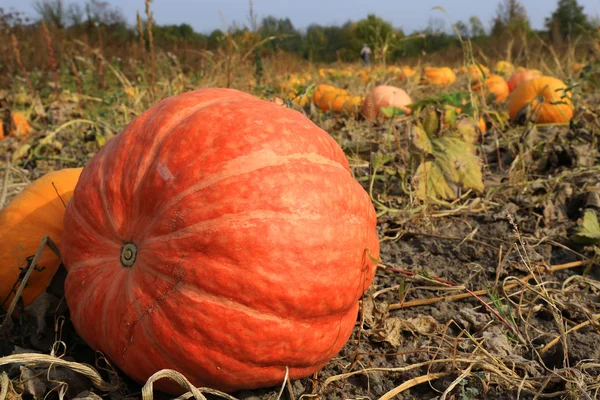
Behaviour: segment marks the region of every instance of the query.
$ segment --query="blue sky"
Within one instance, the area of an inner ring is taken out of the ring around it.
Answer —
[[[443,6],[453,20],[467,20],[472,15],[478,15],[487,30],[494,15],[499,0],[254,0],[254,9],[259,18],[270,14],[279,17],[289,17],[296,28],[304,28],[312,23],[327,24],[341,24],[349,20],[358,20],[370,13],[374,13],[390,22],[396,27],[402,27],[406,33],[426,27],[430,18],[442,18],[446,20],[446,27],[451,26],[448,17],[439,11],[431,10],[436,6]],[[205,33],[224,26],[222,16],[227,24],[235,21],[240,24],[247,24],[249,5],[248,0],[153,0],[152,7],[156,21],[160,24],[172,24],[189,23],[196,31]],[[534,28],[541,29],[545,18],[556,8],[557,0],[522,0]],[[136,10],[144,11],[144,0],[103,0],[114,5],[118,5],[132,24],[135,20]],[[0,7],[13,8],[33,15],[33,0],[1,0]],[[589,15],[595,16],[600,14],[600,0],[578,0],[579,4],[584,6],[584,11]],[[67,3],[72,2],[85,3],[85,0],[63,0]]]

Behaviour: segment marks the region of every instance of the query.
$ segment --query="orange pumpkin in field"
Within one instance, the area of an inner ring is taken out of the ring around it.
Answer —
[[[380,247],[376,229],[377,215],[369,195],[354,178],[347,158],[337,142],[300,112],[261,100],[233,89],[210,89],[188,92],[165,99],[141,115],[104,145],[85,167],[65,213],[62,258],[67,271],[65,294],[74,328],[90,347],[102,353],[135,381],[144,382],[160,369],[176,369],[195,385],[230,391],[280,385],[287,375],[290,381],[314,374],[330,361],[348,341],[357,321],[359,301],[375,276]],[[183,389],[165,379],[156,382],[156,388],[178,395]]]
[[[44,236],[49,236],[59,248],[62,235],[65,206],[70,200],[82,169],[78,168],[71,168],[49,173],[30,184],[7,205],[0,213],[0,288],[0,302],[3,308],[8,308],[19,285],[22,272],[26,270],[31,259],[37,251]],[[38,268],[33,271],[21,296],[25,306],[29,305],[41,294],[45,291],[60,263],[60,259],[48,248],[45,248],[37,264]]]
[[[484,86],[479,79],[473,81],[471,85],[472,90],[481,95],[486,96],[490,93],[495,95],[495,101],[499,102],[504,100],[508,97],[509,93],[509,89],[507,83],[503,77],[499,75],[492,75],[484,80]]]
[[[384,116],[381,112],[381,108],[390,106],[399,108],[404,110],[407,114],[411,114],[411,109],[406,106],[412,103],[412,101],[409,95],[402,89],[392,86],[380,85],[367,94],[364,100],[362,110],[363,114],[367,120],[372,120]]]
[[[10,131],[5,132],[2,121],[0,121],[0,140],[13,136],[25,136],[29,135],[32,129],[26,117],[22,113],[16,112],[12,114],[12,125],[13,126],[9,127]]]
[[[351,113],[355,112],[359,109],[363,99],[359,96],[353,96],[346,90],[337,88],[333,86],[323,84],[318,86],[313,94],[313,102],[321,111],[325,112],[330,110]]]
[[[512,92],[523,83],[535,78],[542,76],[540,72],[536,70],[529,70],[520,68],[521,69],[514,73],[507,82],[508,86],[510,92]]]
[[[437,68],[435,67],[424,67],[423,72],[423,80],[425,84],[440,85],[449,85],[455,82],[456,78],[456,74],[450,68],[446,67]]]
[[[463,66],[458,70],[462,73],[468,74],[469,78],[472,79],[476,79],[483,76],[488,76],[490,72],[489,70],[490,69],[485,66],[481,64],[472,64],[467,67]]]
[[[557,78],[546,76],[532,79],[520,85],[510,96],[508,105],[510,118],[514,120],[520,113],[524,107],[530,106],[532,115],[537,116],[535,123],[566,123],[573,117],[573,105],[566,84]]]

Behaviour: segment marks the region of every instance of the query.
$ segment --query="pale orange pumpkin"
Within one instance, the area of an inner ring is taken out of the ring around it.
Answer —
[[[31,259],[37,251],[44,236],[49,236],[59,248],[62,235],[65,206],[71,198],[82,168],[71,168],[48,173],[30,184],[9,203],[0,213],[0,288],[0,304],[7,309],[20,283],[20,279],[27,268]],[[31,304],[47,287],[60,264],[60,260],[49,248],[45,248],[21,296],[25,306]]]
[[[366,95],[363,104],[362,110],[363,114],[367,120],[372,120],[384,116],[381,112],[381,108],[390,106],[399,108],[404,110],[407,114],[411,114],[411,109],[406,106],[412,103],[412,101],[409,95],[402,89],[392,86],[382,85],[375,88]]]
[[[536,70],[529,70],[521,68],[511,76],[507,83],[510,92],[512,92],[523,83],[535,78],[542,76],[540,72]]]
[[[572,118],[574,108],[566,84],[557,78],[547,76],[543,76],[529,80],[517,87],[510,96],[508,104],[510,118],[514,120],[521,112],[526,107],[531,107],[532,116],[537,116],[535,123],[566,123]]]
[[[499,75],[491,75],[485,79],[483,86],[479,79],[473,81],[471,85],[472,90],[481,95],[486,96],[491,93],[491,94],[495,95],[495,101],[499,102],[504,100],[508,97],[509,93],[509,89],[507,83],[503,77]]]

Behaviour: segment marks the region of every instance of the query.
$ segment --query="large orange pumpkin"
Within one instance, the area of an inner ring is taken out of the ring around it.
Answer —
[[[503,77],[499,75],[491,75],[485,79],[483,86],[479,79],[473,81],[471,86],[473,91],[478,94],[486,96],[491,93],[495,96],[495,101],[499,102],[504,100],[508,97],[509,93],[509,89],[507,83]]]
[[[409,95],[402,89],[392,86],[381,85],[370,91],[365,97],[362,108],[363,114],[367,120],[372,120],[384,116],[380,111],[382,107],[386,107],[390,106],[399,108],[405,110],[407,114],[411,114],[411,109],[406,106],[412,103],[412,101]]]
[[[8,308],[20,283],[20,280],[38,249],[44,236],[48,236],[60,247],[65,209],[63,202],[68,203],[70,199],[81,172],[81,168],[72,168],[53,172],[46,174],[29,185],[10,202],[0,213],[0,282],[0,302],[4,308]],[[37,264],[37,268],[32,273],[21,296],[25,306],[31,304],[38,296],[44,292],[60,264],[60,260],[49,248],[45,248]]]
[[[510,92],[512,92],[523,83],[535,78],[542,76],[540,72],[536,70],[529,70],[521,68],[511,76],[507,82]]]
[[[532,79],[520,85],[510,96],[508,105],[510,118],[514,120],[524,107],[531,107],[531,111],[533,115],[537,115],[536,123],[566,123],[573,117],[573,107],[566,84],[557,78],[546,76]],[[562,98],[565,93],[566,97]]]
[[[163,367],[180,371],[197,386],[208,386],[226,391],[282,384],[287,365],[291,379],[307,376],[324,366],[346,343],[357,319],[358,301],[374,277],[379,249],[375,211],[368,194],[352,176],[347,159],[335,140],[300,113],[231,89],[201,89],[165,99],[137,118],[102,148],[85,167],[66,212],[62,255],[68,274],[64,288],[74,327],[92,348],[102,351],[131,377],[141,382]],[[159,389],[176,392],[171,386],[159,380]]]

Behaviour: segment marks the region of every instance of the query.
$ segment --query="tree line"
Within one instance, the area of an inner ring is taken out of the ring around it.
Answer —
[[[473,43],[483,46],[498,42],[498,38],[515,37],[533,32],[526,9],[519,0],[501,0],[488,30],[476,15],[465,21],[458,21],[450,26],[443,17],[430,18],[425,28],[408,33],[375,15],[369,15],[358,21],[349,21],[341,25],[311,25],[304,29],[297,29],[289,18],[264,17],[259,21],[254,14],[250,2],[250,23],[246,26],[233,25],[225,31],[217,29],[209,33],[196,32],[190,24],[168,25],[151,24],[154,44],[158,46],[178,45],[213,50],[226,47],[230,41],[259,44],[258,50],[266,54],[279,51],[293,53],[315,62],[349,61],[356,60],[364,42],[374,50],[375,57],[385,56],[390,61],[403,57],[414,57],[460,46],[460,39],[470,38]],[[48,25],[78,34],[92,31],[101,27],[117,41],[137,40],[140,34],[140,26],[146,26],[146,21],[138,21],[139,26],[128,26],[126,19],[119,9],[102,0],[89,0],[83,6],[79,3],[67,3],[63,0],[40,0],[34,5],[38,19],[33,24],[43,21]],[[577,0],[558,0],[554,12],[546,18],[545,29],[536,33],[558,43],[567,39],[586,34],[599,26],[598,19],[588,17]]]

